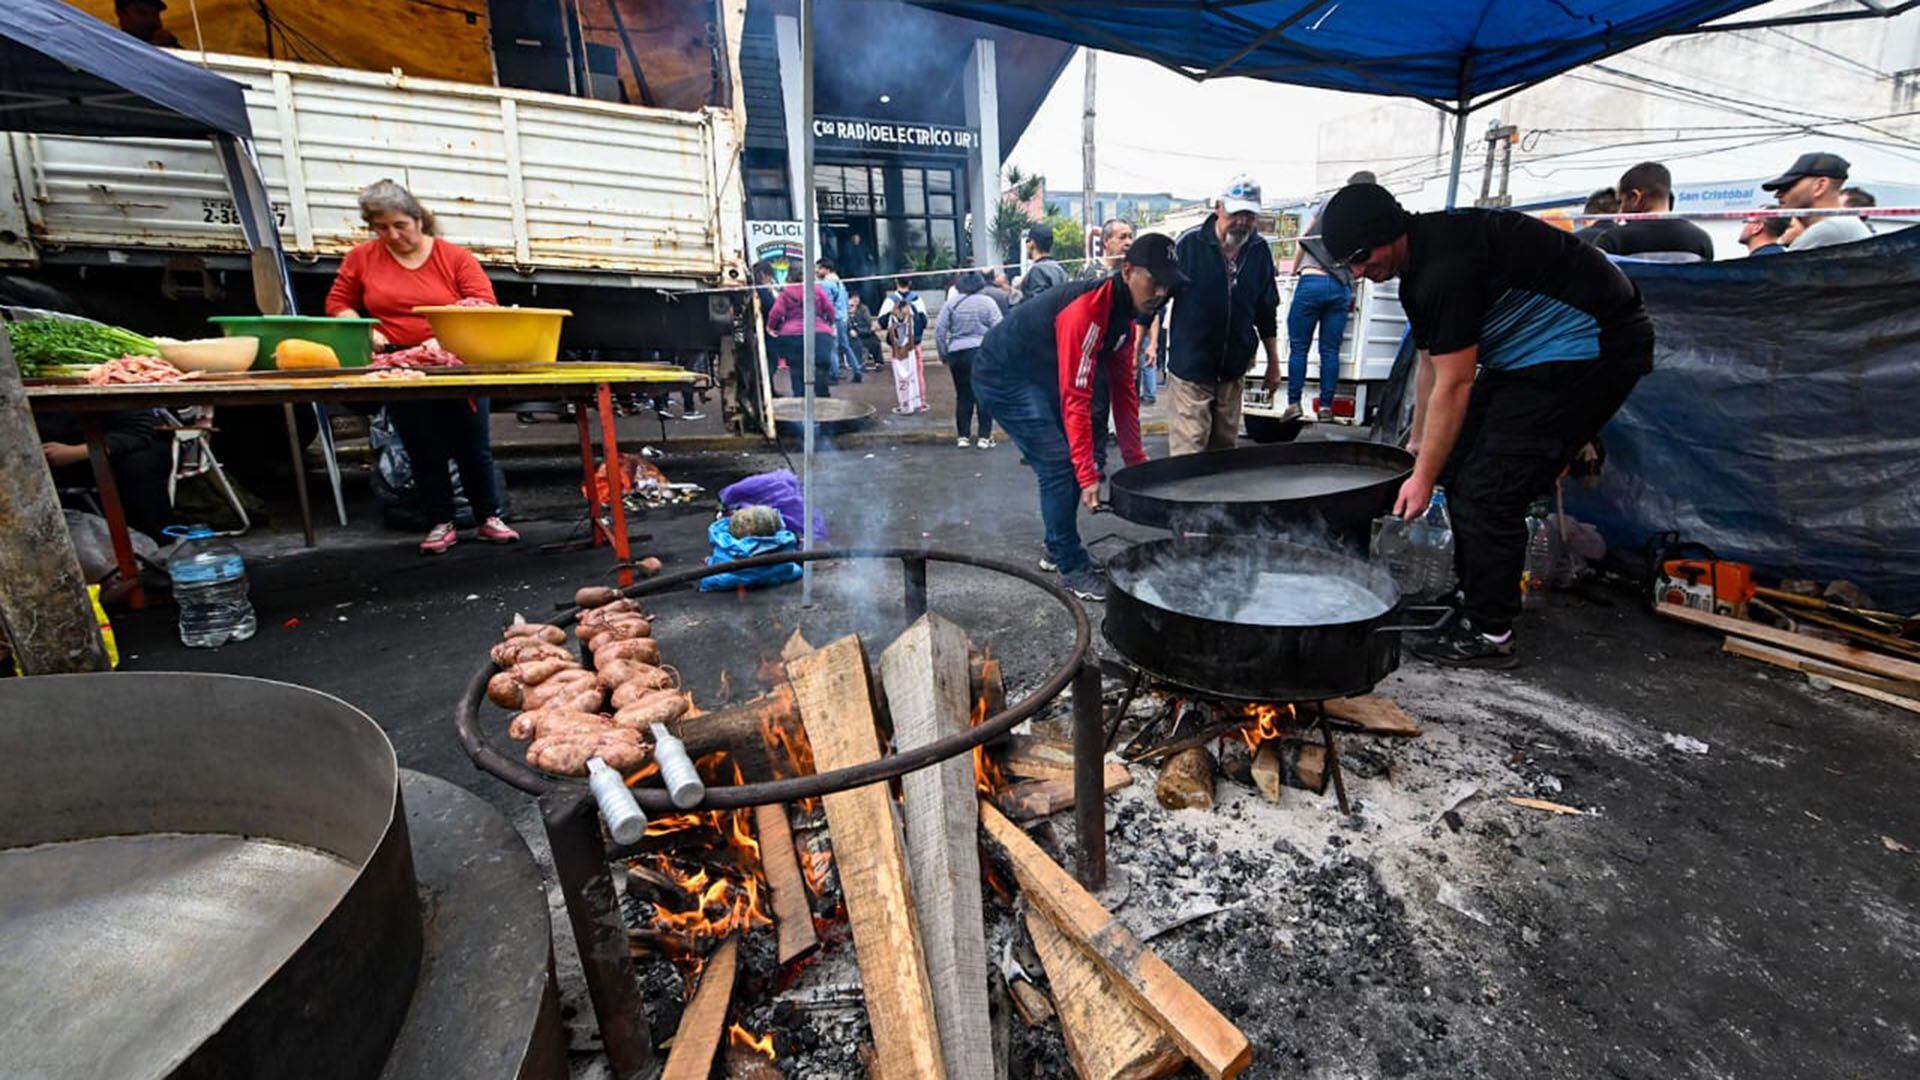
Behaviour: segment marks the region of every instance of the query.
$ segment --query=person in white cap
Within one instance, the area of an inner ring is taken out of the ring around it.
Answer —
[[[1257,230],[1262,191],[1256,180],[1242,174],[1227,188],[1206,220],[1177,238],[1177,260],[1187,282],[1173,294],[1180,313],[1171,330],[1171,357],[1166,385],[1170,453],[1176,455],[1234,447],[1241,427],[1242,379],[1251,366],[1257,342],[1266,349],[1268,390],[1277,389],[1282,372],[1277,345],[1278,286],[1272,252]]]

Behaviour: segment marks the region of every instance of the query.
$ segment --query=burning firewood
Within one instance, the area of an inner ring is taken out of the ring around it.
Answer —
[[[1183,1053],[1213,1080],[1223,1080],[1238,1075],[1251,1060],[1251,1046],[1245,1036],[1048,856],[1021,829],[989,805],[981,805],[983,830],[1012,863],[1023,894],[1078,950],[1098,964],[1114,988],[1179,1045]]]
[[[1083,1080],[1149,1080],[1170,1075],[1185,1063],[1180,1047],[1139,1008],[1118,991],[1100,965],[1081,951],[1038,909],[1029,909],[1025,921],[1057,1002],[1058,1019],[1076,1075]]]
[[[783,965],[812,953],[819,945],[797,860],[785,804],[758,806],[754,808],[755,830],[770,891],[779,941],[777,959]]]
[[[708,959],[693,999],[684,1011],[660,1080],[706,1080],[712,1069],[713,1060],[722,1038],[734,988],[737,964],[738,940],[729,936]]]
[[[1280,802],[1283,780],[1278,741],[1270,740],[1261,744],[1254,754],[1251,769],[1251,777],[1255,786],[1269,802]]]
[[[1158,801],[1168,809],[1196,808],[1211,809],[1214,805],[1214,786],[1216,767],[1214,755],[1204,745],[1183,750],[1169,758],[1162,767],[1156,790]]]

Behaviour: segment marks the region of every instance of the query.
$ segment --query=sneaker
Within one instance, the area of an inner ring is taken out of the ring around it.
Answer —
[[[1315,419],[1319,421],[1330,421],[1334,419],[1334,413],[1330,403],[1322,403],[1316,401],[1314,407]]]
[[[458,536],[454,523],[446,522],[435,526],[420,544],[419,548],[422,554],[435,555],[444,553],[458,542]]]
[[[1106,598],[1107,583],[1105,578],[1090,568],[1062,575],[1062,584],[1070,592],[1081,600],[1096,602],[1103,602]]]
[[[1300,402],[1291,402],[1283,412],[1279,418],[1281,422],[1288,422],[1301,419],[1303,415]]]
[[[1443,666],[1507,669],[1517,667],[1518,658],[1515,652],[1513,635],[1510,630],[1503,640],[1495,640],[1475,629],[1466,620],[1462,620],[1432,641],[1413,645],[1411,651],[1420,658]]]
[[[972,446],[972,442],[967,438],[963,436],[958,438],[957,443],[957,448],[969,448]]]
[[[981,436],[975,442],[975,447],[982,449],[992,449],[998,444],[990,437]]]
[[[678,418],[683,421],[698,421],[706,418],[706,413],[697,410],[684,412]]]
[[[476,535],[478,539],[492,543],[512,543],[520,540],[520,535],[508,526],[496,515],[487,519],[478,527]]]
[[[1096,574],[1104,576],[1108,572],[1103,562],[1089,551],[1088,556],[1091,571]],[[1048,554],[1043,554],[1038,561],[1039,568],[1044,572],[1056,572],[1057,566]]]

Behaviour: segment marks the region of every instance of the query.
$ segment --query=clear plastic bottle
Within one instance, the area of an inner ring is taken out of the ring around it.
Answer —
[[[173,594],[179,610],[179,632],[182,643],[190,647],[216,648],[232,641],[243,641],[253,636],[257,628],[256,616],[248,598],[248,581],[242,557],[236,548],[217,537],[207,525],[197,525],[184,528],[168,528],[167,534],[180,539],[167,561]]]
[[[1388,571],[1401,595],[1410,597],[1418,595],[1425,585],[1418,578],[1419,571],[1409,539],[1409,523],[1395,515],[1388,513],[1373,520],[1370,548],[1371,560]]]
[[[1526,521],[1528,538],[1521,582],[1523,604],[1530,607],[1544,606],[1547,584],[1552,578],[1556,552],[1556,547],[1550,508],[1545,500],[1538,500],[1530,508]]]
[[[1444,491],[1435,490],[1424,515],[1410,524],[1407,531],[1414,569],[1410,574],[1420,585],[1412,594],[1416,599],[1429,600],[1442,596],[1452,590],[1455,584],[1454,559],[1454,539]]]

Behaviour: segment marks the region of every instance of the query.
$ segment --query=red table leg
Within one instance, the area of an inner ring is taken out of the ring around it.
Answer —
[[[633,584],[632,558],[625,516],[622,483],[617,479],[622,471],[609,384],[602,383],[597,385],[597,404],[601,420],[605,457],[611,484],[610,488],[611,540],[619,565],[617,581],[623,587]]]
[[[590,430],[590,419],[591,406],[588,400],[574,401],[584,480],[583,490],[589,511],[590,534],[593,546],[601,546],[604,534],[600,524],[601,504],[598,497],[594,451]]]
[[[122,505],[105,446],[103,427],[98,415],[89,413],[82,420],[82,427],[103,511],[107,522],[121,580],[129,585],[126,595],[130,606],[136,610],[145,609],[146,600]]]

